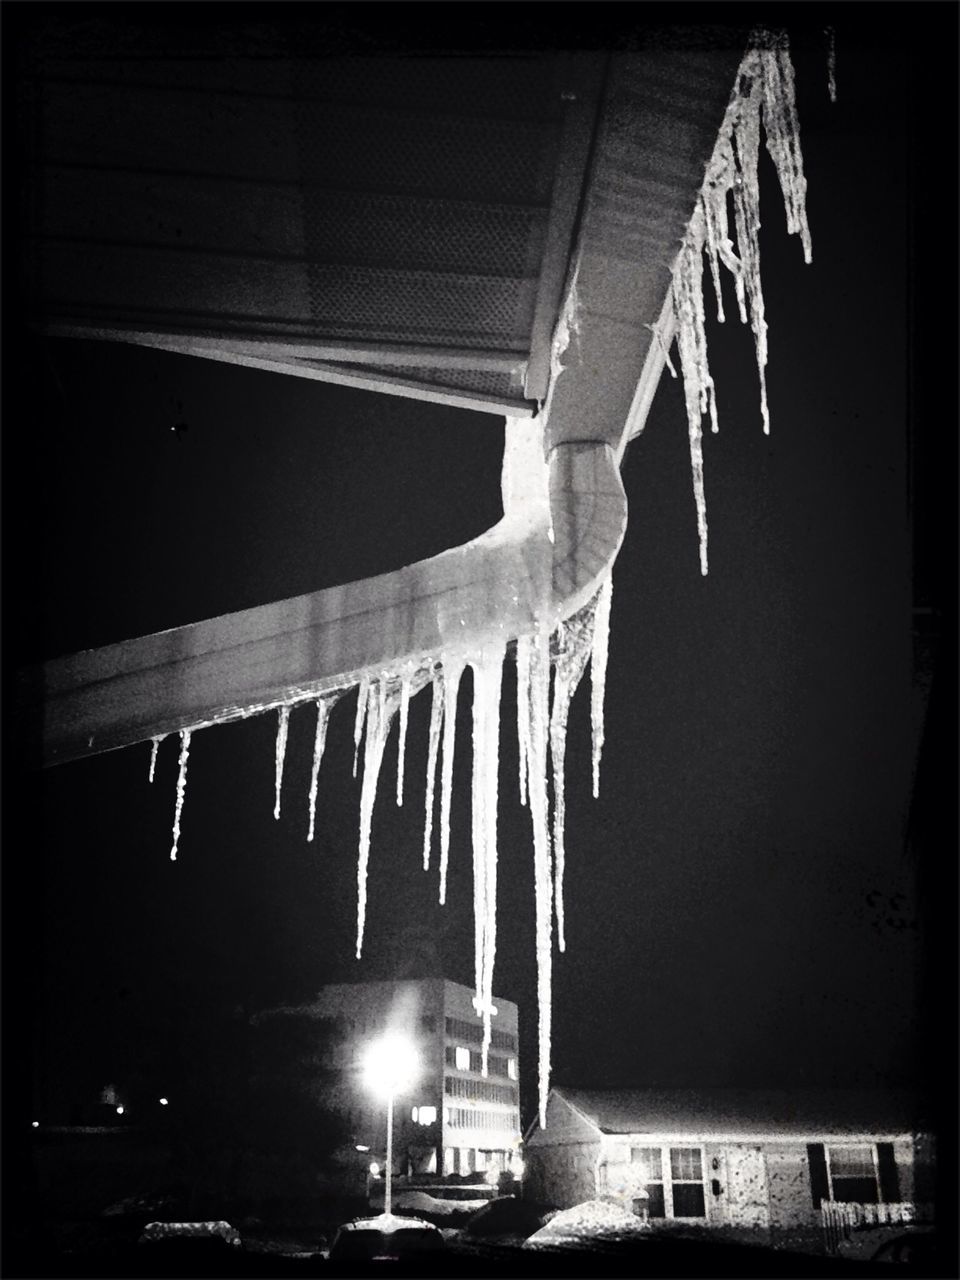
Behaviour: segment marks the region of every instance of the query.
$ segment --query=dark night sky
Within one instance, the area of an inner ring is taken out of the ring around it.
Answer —
[[[935,355],[946,350],[952,389],[956,357],[919,314],[907,268],[928,270],[932,211],[953,199],[954,145],[944,143],[947,173],[932,170],[917,97],[955,121],[952,83],[933,87],[919,25],[934,25],[933,46],[956,48],[953,6],[869,6],[873,27],[836,5],[838,103],[828,102],[823,48],[797,51],[798,95],[815,260],[805,267],[798,240],[788,237],[771,162],[762,154],[762,257],[770,337],[771,437],[762,436],[751,335],[734,318],[709,330],[721,433],[704,441],[712,572],[701,579],[681,386],[664,377],[643,435],[629,447],[623,469],[631,519],[616,567],[601,798],[590,798],[588,682],[573,703],[567,769],[567,954],[555,957],[554,1078],[580,1084],[924,1084],[919,973],[930,948],[929,900],[956,887],[937,850],[907,847],[906,820],[920,727],[911,690],[913,578],[924,602],[953,607],[942,547],[956,535],[934,503],[953,490],[955,412],[929,390]],[[7,662],[35,661],[397,568],[474,536],[498,519],[502,424],[495,418],[148,350],[30,336],[6,376],[22,399],[14,440],[6,413]],[[428,694],[411,704],[405,807],[394,806],[395,729],[375,815],[365,962],[353,962],[359,784],[351,776],[354,696],[335,709],[321,779],[316,844],[304,841],[313,713],[292,713],[281,821],[272,819],[275,715],[202,732],[194,738],[178,863],[168,861],[178,753],[172,739],[161,746],[155,784],[147,785],[147,744],[57,768],[27,783],[16,836],[7,828],[7,903],[25,937],[17,1010],[36,1071],[36,1106],[47,1113],[127,1073],[138,1053],[162,1070],[185,1014],[305,996],[330,977],[370,974],[415,924],[440,937],[448,977],[472,981],[468,689],[462,691],[448,906],[436,907],[436,875],[420,870]],[[495,990],[519,1002],[525,1094],[537,1074],[530,815],[517,803],[513,672],[506,673],[501,785],[500,919]],[[908,423],[921,532],[912,568]]]

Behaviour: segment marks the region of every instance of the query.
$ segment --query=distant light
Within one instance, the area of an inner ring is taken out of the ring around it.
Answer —
[[[118,1105],[116,1108],[116,1113],[119,1115],[123,1115],[125,1109],[123,1105]]]
[[[372,1162],[369,1166],[369,1172],[375,1177],[379,1175],[380,1171],[380,1165],[376,1162]]]
[[[401,1036],[389,1034],[369,1046],[364,1057],[364,1073],[367,1085],[374,1091],[386,1097],[391,1097],[408,1086],[417,1075],[420,1065],[415,1047]]]
[[[35,1120],[32,1123],[32,1127],[36,1129],[37,1128],[39,1127],[39,1122]]]
[[[159,1100],[160,1105],[165,1106],[169,1104],[167,1097],[160,1097]]]
[[[357,1144],[355,1147],[356,1151],[365,1153],[370,1151],[369,1146],[361,1144]]]

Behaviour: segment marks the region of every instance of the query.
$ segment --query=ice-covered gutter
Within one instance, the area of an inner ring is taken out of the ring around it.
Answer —
[[[317,720],[310,791],[300,815],[308,841],[315,831],[317,787],[329,715],[336,702],[354,688],[355,761],[362,764],[357,866],[357,956],[363,951],[371,828],[384,751],[395,720],[400,722],[396,802],[402,804],[405,732],[410,698],[429,685],[432,692],[422,861],[429,871],[438,845],[438,897],[445,901],[459,684],[469,666],[474,690],[472,821],[475,1006],[484,1023],[482,1062],[487,1072],[496,942],[498,785],[503,665],[508,655],[516,659],[520,799],[530,809],[536,905],[540,1122],[544,1124],[550,1069],[553,930],[565,949],[565,749],[567,718],[575,691],[590,665],[593,791],[598,794],[613,568],[626,527],[626,502],[618,467],[628,435],[639,429],[672,334],[676,338],[685,390],[703,572],[707,566],[700,424],[705,413],[718,425],[704,331],[703,259],[710,268],[721,316],[720,267],[732,274],[741,317],[753,330],[761,382],[761,417],[769,429],[765,387],[766,330],[759,270],[757,159],[761,126],[780,178],[790,231],[799,235],[810,260],[792,69],[785,39],[762,34],[743,60],[675,267],[667,301],[631,413],[616,443],[587,421],[577,438],[550,436],[555,391],[571,373],[566,362],[580,340],[580,300],[575,272],[555,331],[552,383],[540,418],[506,420],[502,485],[504,518],[482,537],[404,570],[46,664],[42,671],[48,763],[149,740],[149,780],[153,779],[158,746],[169,733],[179,737],[179,764],[171,859],[179,850],[191,736],[202,728],[270,710],[279,715],[274,759],[275,817],[281,817],[284,756],[290,716],[309,704]],[[435,825],[437,772],[440,776],[439,823]]]

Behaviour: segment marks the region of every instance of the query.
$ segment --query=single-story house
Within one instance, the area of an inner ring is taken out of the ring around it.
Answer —
[[[909,1098],[889,1093],[838,1091],[597,1091],[554,1086],[548,1097],[545,1128],[535,1121],[525,1137],[525,1195],[564,1208],[596,1197],[614,1201],[660,1227],[676,1224],[765,1237],[818,1235],[825,1220],[822,1205],[834,1202],[869,1207],[865,1214],[898,1220],[915,1216],[917,1202],[932,1201],[932,1139],[919,1130]]]

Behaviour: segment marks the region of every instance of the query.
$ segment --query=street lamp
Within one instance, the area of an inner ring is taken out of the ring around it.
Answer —
[[[378,1095],[386,1099],[387,1107],[387,1134],[384,1209],[384,1214],[390,1214],[392,1206],[391,1193],[393,1127],[393,1106],[395,1095],[412,1082],[419,1068],[419,1058],[413,1045],[399,1035],[388,1034],[371,1045],[364,1056],[364,1074],[367,1085]]]

